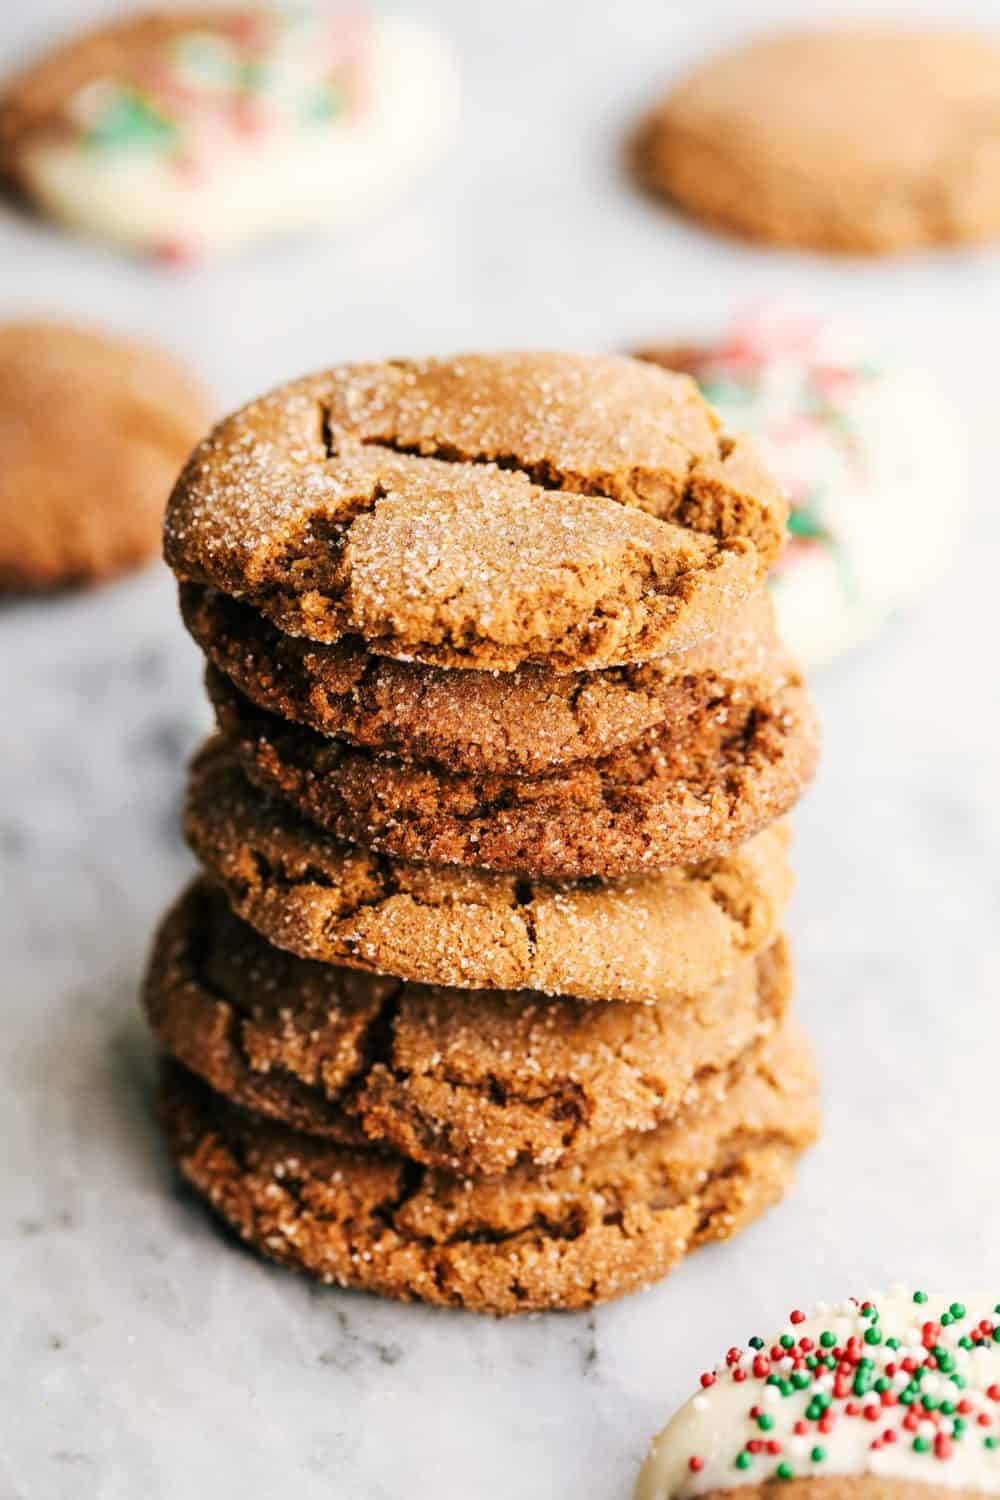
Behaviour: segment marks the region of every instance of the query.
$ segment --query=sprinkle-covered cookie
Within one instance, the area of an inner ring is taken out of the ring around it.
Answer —
[[[570,1166],[520,1167],[500,1177],[471,1179],[419,1166],[395,1155],[372,1153],[328,1143],[248,1115],[175,1066],[166,1075],[162,1107],[170,1148],[184,1177],[240,1236],[266,1256],[335,1284],[363,1288],[385,1295],[498,1313],[588,1306],[639,1288],[667,1274],[684,1255],[707,1241],[727,1238],[783,1195],[797,1158],[818,1132],[816,1083],[810,1051],[798,1030],[786,1026],[737,1071],[717,1108],[638,1135],[628,1135]]]
[[[562,765],[599,758],[641,737],[650,728],[684,723],[699,697],[698,678],[741,680],[777,676],[787,665],[766,591],[760,591],[706,643],[647,664],[586,673],[558,673],[528,665],[508,673],[431,667],[374,655],[355,637],[326,646],[282,633],[259,612],[215,590],[189,584],[181,587],[181,609],[187,627],[213,664],[254,703],[280,717],[372,750],[394,752],[406,759],[431,762],[453,771],[535,774]]]
[[[175,261],[271,234],[349,220],[408,179],[436,155],[452,130],[458,98],[453,63],[438,37],[406,20],[375,16],[366,5],[250,5],[153,12],[119,21],[72,40],[10,82],[0,96],[0,172],[42,210],[76,230]]]
[[[581,1157],[625,1132],[650,1129],[700,1101],[709,1108],[737,1059],[774,1029],[784,1013],[792,980],[787,953],[781,941],[700,997],[648,1006],[552,999],[529,992],[468,991],[428,987],[296,958],[274,947],[232,914],[222,893],[203,883],[193,886],[167,915],[153,947],[143,1000],[153,1030],[162,1048],[235,1103],[315,1135],[342,1141],[383,1141],[415,1161],[468,1173],[492,1174],[525,1162],[544,1164]]]
[[[818,664],[876,632],[894,612],[934,585],[954,554],[971,501],[970,442],[953,405],[927,372],[856,327],[777,309],[764,309],[740,319],[723,338],[703,345],[644,350],[639,357],[692,373],[728,427],[749,432],[790,497],[789,539],[771,579],[782,636],[802,660]],[[947,496],[947,524],[932,523]]]
[[[746,444],[726,438],[692,380],[632,360],[549,354],[509,354],[343,367],[286,386],[230,417],[199,447],[173,493],[166,524],[166,558],[181,579],[207,584],[254,605],[287,633],[329,643],[357,635],[377,653],[445,666],[510,670],[529,662],[568,672],[627,664],[682,650],[715,633],[759,585],[783,543],[786,500]]]
[[[185,818],[186,836],[200,861],[226,890],[234,909],[272,942],[303,957],[368,969],[422,982],[464,988],[527,989],[588,999],[655,1003],[700,994],[775,939],[790,890],[786,825],[775,825],[723,859],[643,877],[598,884],[588,881],[561,883],[395,859],[339,842],[247,783],[231,751],[218,739],[204,748],[193,765]]]
[[[701,1375],[699,1390],[654,1441],[636,1488],[636,1500],[677,1500],[739,1489],[759,1492],[770,1480],[784,1481],[801,1500],[814,1493],[873,1500],[895,1496],[1000,1494],[1000,1302],[996,1295],[954,1296],[895,1288],[891,1293],[818,1306],[811,1314],[793,1309],[784,1328],[771,1339],[753,1335],[746,1345],[734,1345],[717,1365]]]
[[[0,327],[0,591],[23,591],[96,581],[138,565],[158,551],[164,505],[175,477],[207,419],[208,403],[194,379],[166,354],[92,330],[49,323],[12,323]]]
[[[642,125],[634,144],[635,165],[645,183],[710,225],[755,239],[824,250],[883,254],[936,244],[990,239],[1000,233],[996,121],[1000,103],[1000,47],[988,37],[952,30],[885,25],[830,27],[781,33],[755,39],[710,60],[678,83]]]
[[[794,669],[773,681],[732,682],[707,673],[693,680],[685,722],[653,728],[635,742],[601,758],[534,777],[451,773],[350,747],[256,708],[211,667],[206,680],[220,727],[252,782],[287,799],[299,812],[337,836],[413,860],[426,859],[559,879],[613,878],[721,856],[789,811],[813,776],[818,752],[817,726],[808,693]]]

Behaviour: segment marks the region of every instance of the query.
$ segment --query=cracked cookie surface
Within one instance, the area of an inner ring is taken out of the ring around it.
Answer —
[[[163,508],[173,480],[208,418],[208,402],[191,376],[164,353],[78,326],[26,322],[0,325],[0,588],[10,592],[88,583],[136,566],[154,555],[159,545]]]
[[[214,590],[191,584],[180,587],[182,615],[189,630],[210,661],[254,703],[285,719],[369,749],[399,753],[405,759],[433,762],[453,771],[539,773],[554,766],[594,759],[635,740],[652,727],[684,720],[698,691],[694,678],[710,673],[722,678],[775,676],[785,661],[775,628],[773,608],[766,592],[760,591],[708,642],[651,663],[592,672],[559,673],[528,665],[509,673],[441,668],[374,655],[356,638],[325,646],[284,634],[257,611]]]
[[[327,1143],[253,1116],[228,1103],[175,1064],[166,1070],[161,1106],[171,1151],[183,1176],[245,1241],[269,1258],[311,1273],[329,1283],[364,1288],[384,1295],[498,1313],[583,1307],[627,1293],[666,1275],[685,1254],[710,1240],[726,1238],[781,1197],[790,1180],[796,1158],[818,1133],[817,1083],[810,1048],[795,1023],[787,1023],[737,1067],[718,1107],[604,1146],[581,1162],[553,1167],[521,1166],[500,1177],[471,1179],[408,1162],[403,1158]]]
[[[232,751],[219,739],[202,749],[192,767],[184,827],[193,852],[225,890],[234,909],[273,943],[304,957],[398,975],[405,979],[462,988],[528,989],[586,999],[653,1003],[701,993],[774,940],[791,887],[787,824],[776,824],[724,858],[641,877],[605,883],[527,880],[474,868],[403,861],[340,842],[247,782]]]
[[[754,40],[708,61],[679,83],[643,123],[632,146],[636,172],[651,190],[667,196],[709,225],[755,239],[824,250],[886,254],[929,245],[995,238],[1000,232],[1000,193],[997,189],[997,155],[1000,144],[1000,49],[988,37],[946,29],[914,29],[889,25],[798,30]]]
[[[563,879],[612,878],[704,860],[724,854],[790,810],[813,775],[818,755],[818,730],[809,696],[797,674],[766,681],[733,682],[705,673],[691,680],[684,722],[655,726],[638,740],[599,759],[532,777],[451,773],[354,748],[288,722],[253,705],[211,667],[206,680],[222,735],[233,747],[248,777],[263,789],[286,798],[297,811],[336,836],[402,857]]]
[[[275,948],[232,914],[223,894],[202,881],[188,889],[165,919],[153,948],[144,989],[145,1010],[161,1047],[233,1102],[311,1134],[343,1142],[382,1141],[415,1161],[469,1174],[496,1174],[523,1162],[546,1164],[581,1157],[627,1131],[647,1130],[717,1094],[735,1060],[772,1031],[784,1014],[791,986],[789,958],[782,939],[702,996],[653,1006],[547,998],[531,992],[468,991],[422,986],[296,958]]]
[[[539,354],[467,355],[452,360],[345,366],[291,384],[252,403],[222,423],[195,451],[170,500],[165,531],[166,560],[181,579],[214,586],[255,606],[287,633],[323,642],[361,636],[373,652],[446,666],[509,670],[530,662],[567,672],[626,664],[681,650],[713,634],[760,583],[781,547],[788,506],[748,444],[725,437],[692,380],[622,358]]]

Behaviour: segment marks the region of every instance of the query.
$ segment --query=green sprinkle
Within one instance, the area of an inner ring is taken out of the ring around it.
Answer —
[[[949,1311],[953,1319],[960,1320],[966,1316],[966,1309],[965,1305],[957,1301],[950,1304]]]
[[[764,1347],[764,1340],[758,1336],[753,1336],[748,1340],[749,1346],[757,1350],[759,1350]]]
[[[790,1380],[784,1379],[779,1381],[779,1389],[782,1396],[787,1397],[791,1395],[795,1388]]]
[[[773,1372],[767,1376],[765,1384],[771,1386],[779,1386],[781,1383],[781,1377]]]
[[[890,1337],[885,1340],[886,1347],[897,1351],[901,1344],[898,1339],[894,1337]]]
[[[819,1342],[823,1348],[832,1348],[836,1343],[836,1337],[832,1331],[827,1330],[821,1333]]]
[[[913,1300],[915,1303],[922,1304],[928,1300],[928,1295],[925,1291],[917,1290],[913,1294]]]
[[[792,1385],[797,1389],[804,1389],[811,1384],[811,1377],[806,1371],[794,1371],[791,1376]]]
[[[890,1388],[890,1382],[888,1378],[884,1376],[875,1381],[874,1386],[875,1391],[881,1394]]]
[[[878,1328],[873,1325],[866,1330],[864,1336],[865,1343],[869,1345],[877,1345],[881,1343],[882,1337]]]
[[[956,1408],[954,1403],[948,1399],[943,1399],[940,1404],[940,1410],[943,1415],[949,1416],[955,1413]]]
[[[763,1431],[768,1431],[772,1429],[774,1425],[774,1418],[768,1413],[764,1412],[756,1419],[758,1428]]]
[[[786,1334],[781,1336],[779,1342],[781,1346],[786,1349],[793,1348],[795,1344],[795,1339],[792,1335]]]
[[[966,1384],[965,1378],[958,1373],[954,1373],[949,1376],[952,1383],[959,1389],[963,1389]]]
[[[937,1403],[934,1397],[925,1393],[923,1397],[923,1404],[926,1410],[930,1411],[935,1409]]]
[[[817,1445],[812,1448],[810,1456],[813,1462],[822,1462],[826,1457],[826,1450],[821,1446]]]
[[[961,1417],[955,1417],[953,1424],[952,1431],[953,1436],[958,1437],[964,1432],[966,1425],[965,1420]]]
[[[998,1438],[995,1436],[989,1436],[984,1439],[984,1447],[990,1450],[995,1450],[998,1445]]]
[[[930,1440],[921,1436],[917,1436],[913,1442],[913,1447],[914,1451],[921,1453],[928,1451],[930,1447]]]
[[[898,1398],[901,1404],[909,1406],[917,1399],[917,1392],[912,1386],[908,1386],[901,1391]]]
[[[949,1312],[944,1312],[941,1317],[941,1324],[943,1328],[951,1325],[954,1319]]]
[[[967,1350],[971,1350],[974,1346],[974,1342],[967,1334],[958,1340],[959,1346]]]
[[[780,1462],[775,1471],[777,1477],[782,1480],[790,1480],[793,1476],[793,1471],[790,1465],[786,1462]]]
[[[1000,1342],[1000,1326],[996,1326],[993,1331],[992,1336],[995,1342]]]
[[[745,1470],[749,1468],[752,1462],[752,1455],[744,1450],[741,1450],[737,1455],[735,1461],[735,1466],[741,1470]]]
[[[805,1362],[806,1368],[810,1370],[814,1370],[820,1362],[818,1358],[814,1355],[807,1355]]]

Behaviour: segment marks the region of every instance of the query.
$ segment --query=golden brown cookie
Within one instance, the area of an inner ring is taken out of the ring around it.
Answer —
[[[154,945],[144,988],[145,1010],[161,1047],[231,1101],[312,1134],[342,1141],[380,1141],[425,1164],[473,1174],[500,1173],[522,1162],[548,1163],[579,1158],[627,1131],[650,1129],[717,1092],[720,1077],[749,1047],[771,1032],[784,1013],[792,983],[788,954],[782,940],[701,997],[651,1006],[547,998],[531,992],[470,991],[423,986],[300,959],[275,948],[232,914],[222,893],[202,882],[191,887],[166,916]]]
[[[405,979],[462,988],[527,989],[588,999],[653,1003],[701,993],[774,940],[790,890],[786,824],[775,825],[723,859],[643,877],[606,883],[533,880],[468,868],[410,863],[337,841],[247,783],[231,751],[218,739],[202,749],[193,766],[185,817],[186,836],[199,860],[224,887],[235,910],[272,942],[303,957],[397,975]]]
[[[163,511],[172,482],[209,417],[206,400],[190,375],[161,352],[82,328],[46,323],[15,323],[0,328],[0,590],[18,591],[95,581],[132,567],[154,554],[159,546]]]
[[[701,676],[742,680],[776,675],[788,664],[775,629],[773,609],[766,591],[760,591],[708,642],[649,664],[593,672],[557,673],[527,665],[508,673],[440,668],[374,655],[355,637],[326,646],[282,633],[257,611],[217,591],[191,584],[180,587],[181,609],[187,627],[208,657],[252,702],[278,716],[370,749],[399,753],[405,759],[430,761],[454,771],[538,773],[559,765],[598,758],[634,740],[654,726],[682,722],[691,714]]]
[[[884,25],[803,30],[765,36],[711,59],[680,82],[646,120],[634,141],[635,165],[644,182],[710,225],[755,239],[824,250],[883,254],[936,244],[987,239],[1000,234],[1000,47],[987,37],[951,30]]]
[[[210,585],[253,604],[288,633],[327,643],[358,635],[374,652],[447,666],[511,670],[528,661],[567,672],[625,664],[681,650],[712,634],[757,587],[781,548],[787,509],[785,499],[746,444],[725,438],[692,380],[626,359],[546,354],[509,354],[343,367],[286,386],[228,418],[199,447],[174,490],[166,524],[166,559],[181,579]]]
[[[799,1153],[815,1138],[818,1128],[816,1081],[810,1048],[797,1027],[789,1023],[739,1065],[717,1105],[645,1133],[626,1135],[578,1163],[547,1168],[522,1166],[500,1177],[470,1179],[419,1166],[400,1157],[331,1144],[255,1117],[228,1103],[174,1064],[166,1073],[162,1106],[168,1141],[181,1173],[242,1238],[266,1256],[335,1284],[363,1288],[389,1296],[499,1313],[588,1306],[639,1288],[667,1274],[685,1253],[710,1240],[726,1238],[783,1195]]]
[[[603,758],[532,777],[452,773],[355,748],[292,724],[254,706],[211,667],[206,679],[220,729],[254,783],[287,799],[298,812],[342,839],[366,844],[404,859],[473,866],[558,879],[613,878],[719,857],[784,815],[796,803],[814,773],[818,755],[818,728],[807,691],[796,673],[772,681],[735,683],[704,675],[694,680],[686,723],[655,727],[641,738]]]

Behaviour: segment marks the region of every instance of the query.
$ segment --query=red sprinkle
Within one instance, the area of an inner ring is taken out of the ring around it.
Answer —
[[[897,1439],[897,1434],[895,1430],[891,1429],[886,1429],[882,1435],[883,1441],[888,1444],[894,1443]]]
[[[764,1378],[770,1373],[771,1369],[770,1361],[766,1356],[758,1354],[754,1359],[752,1369],[754,1375],[759,1378]]]
[[[986,1393],[989,1398],[995,1401],[1000,1401],[1000,1384],[993,1383],[989,1386]]]
[[[772,1439],[767,1442],[766,1447],[769,1454],[778,1454],[783,1450],[780,1441]]]
[[[704,1466],[704,1461],[699,1455],[692,1455],[689,1460],[689,1469],[696,1473],[701,1471]]]
[[[943,1460],[951,1456],[953,1449],[953,1444],[951,1438],[947,1435],[943,1433],[938,1433],[934,1440],[934,1453],[937,1458]]]
[[[805,1313],[798,1309],[794,1309],[790,1315],[790,1320],[792,1324],[799,1324],[805,1321]]]
[[[801,1419],[795,1422],[793,1430],[797,1435],[805,1435],[808,1431],[808,1423]]]
[[[700,1382],[703,1388],[709,1388],[715,1383],[716,1377],[714,1373],[710,1372],[703,1372],[700,1378]]]
[[[747,1372],[742,1368],[738,1367],[733,1370],[732,1377],[734,1381],[739,1382],[745,1381],[747,1377]]]
[[[726,1358],[727,1364],[732,1365],[737,1364],[740,1360],[742,1356],[742,1351],[733,1345],[727,1352]]]

